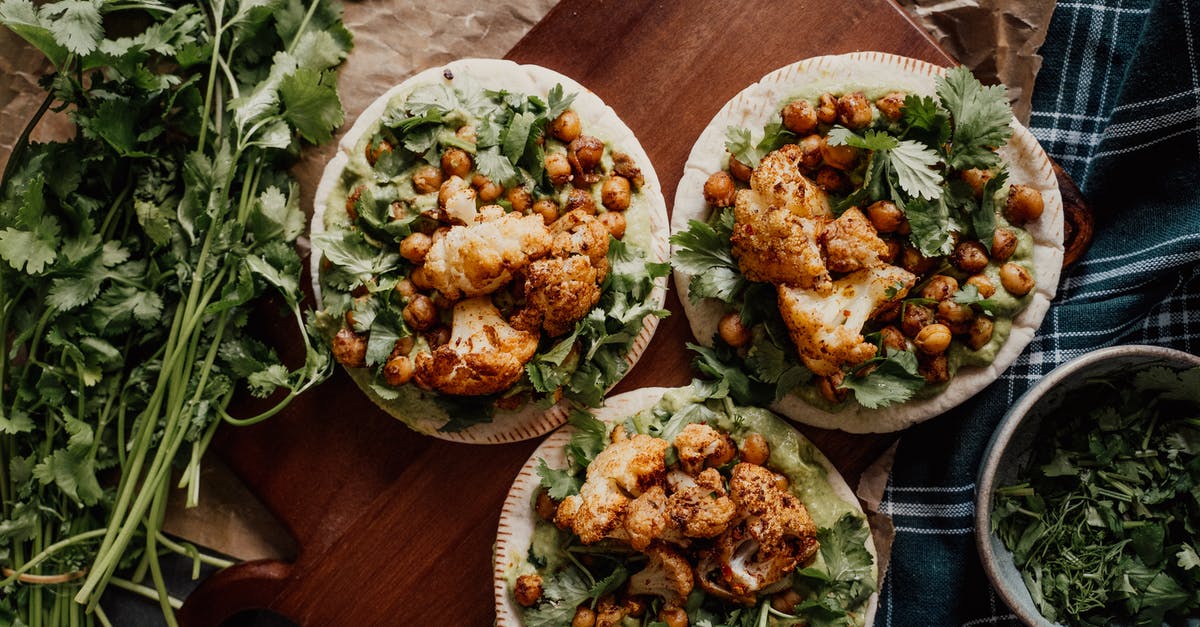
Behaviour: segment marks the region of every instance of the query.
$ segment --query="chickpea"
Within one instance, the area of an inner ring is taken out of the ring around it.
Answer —
[[[532,208],[532,213],[539,215],[543,218],[544,224],[548,226],[558,219],[558,205],[554,200],[547,198],[536,201]]]
[[[542,579],[540,575],[533,573],[519,576],[515,582],[514,591],[514,595],[518,603],[524,607],[531,607],[536,604],[542,595]]]
[[[967,331],[966,345],[972,350],[978,351],[985,346],[991,341],[994,330],[994,323],[992,319],[986,316],[977,316]]]
[[[369,165],[374,166],[380,157],[387,153],[391,153],[393,149],[392,145],[384,139],[377,143],[369,142],[365,149],[365,157]]]
[[[765,464],[770,454],[770,447],[765,437],[758,433],[751,433],[743,441],[740,453],[742,461],[750,464],[761,465]]]
[[[418,294],[406,305],[402,312],[402,317],[407,325],[420,331],[425,331],[434,325],[438,319],[437,310],[432,300],[427,296]]]
[[[919,305],[907,304],[903,309],[901,321],[901,328],[905,336],[912,338],[915,337],[924,326],[934,323],[934,310],[924,305]]]
[[[581,606],[577,608],[571,623],[571,627],[594,627],[596,622],[595,612],[587,606]]]
[[[472,165],[472,160],[470,154],[460,148],[448,148],[442,155],[441,160],[441,167],[446,176],[452,176],[465,177],[470,172]]]
[[[887,248],[887,252],[884,255],[880,256],[880,259],[890,264],[896,260],[902,250],[903,247],[901,243],[898,239],[886,238],[882,240]]]
[[[414,189],[420,194],[426,194],[439,191],[443,181],[442,173],[440,169],[434,166],[427,165],[418,168],[414,171],[412,177]]]
[[[627,616],[638,618],[642,617],[645,613],[647,609],[647,603],[643,598],[632,596],[622,600],[622,607],[625,611]]]
[[[451,335],[451,331],[449,327],[443,325],[437,327],[426,333],[426,340],[431,348],[436,348],[449,342]]]
[[[658,616],[658,620],[664,623],[669,627],[688,627],[689,623],[688,615],[684,609],[677,607],[671,607],[660,610]]]
[[[790,614],[794,613],[796,606],[803,602],[803,598],[795,589],[789,588],[786,590],[778,593],[772,596],[771,605],[776,611],[783,613]]]
[[[894,233],[907,221],[905,215],[894,202],[886,200],[880,200],[867,207],[867,216],[876,230],[881,233]]]
[[[987,275],[981,274],[977,274],[970,277],[966,282],[967,285],[974,285],[982,298],[987,299],[994,295],[996,288],[993,282]]]
[[[451,311],[458,299],[451,298],[440,292],[434,292],[430,299],[438,310],[445,311]]]
[[[424,263],[423,262],[431,247],[432,243],[432,238],[428,235],[419,232],[415,232],[402,239],[400,246],[400,255],[410,262],[416,264]]]
[[[981,198],[986,184],[993,178],[994,174],[989,170],[975,168],[966,170],[961,173],[962,180],[967,183],[972,190],[974,195],[977,199]]]
[[[552,522],[557,512],[558,505],[549,495],[548,490],[543,488],[538,491],[535,503],[535,511],[539,517],[548,522]]]
[[[428,290],[432,288],[432,283],[424,267],[417,267],[409,275],[408,280],[419,290]]]
[[[731,156],[729,159],[728,169],[731,175],[737,180],[748,183],[752,175],[753,171],[750,167],[744,164]]]
[[[950,298],[958,291],[959,287],[957,280],[950,276],[944,275],[936,275],[930,279],[928,283],[920,290],[920,297],[939,301],[943,301]]]
[[[1004,213],[1006,218],[1012,223],[1020,225],[1040,218],[1044,209],[1044,202],[1040,192],[1033,188],[1027,186],[1014,184],[1010,187],[1010,191]]]
[[[580,119],[576,112],[570,108],[564,111],[551,122],[550,127],[551,134],[556,138],[563,142],[568,143],[579,137],[581,133],[581,126]]]
[[[504,188],[500,185],[492,181],[487,177],[481,174],[477,173],[472,178],[471,184],[477,189],[477,196],[479,200],[485,203],[492,203],[498,199],[504,192]]]
[[[948,357],[944,352],[934,356],[918,355],[918,373],[925,377],[927,383],[932,384],[942,383],[948,381],[950,377],[949,372]]]
[[[365,186],[358,186],[348,195],[345,204],[345,208],[348,216],[352,221],[356,221],[358,218],[358,214],[356,206],[357,203],[360,198]]]
[[[613,175],[607,178],[602,185],[601,190],[602,205],[611,211],[624,211],[630,206],[631,198],[630,181],[623,176]],[[722,171],[717,174],[724,174]]]
[[[408,335],[400,338],[395,342],[392,357],[396,357],[404,355],[409,355],[414,347],[415,343],[412,336]]]
[[[875,101],[876,106],[885,117],[892,121],[900,120],[906,96],[905,92],[894,91],[887,94],[883,97]]]
[[[336,361],[347,367],[364,367],[367,347],[367,339],[347,327],[342,327],[336,334],[331,344],[332,353]]]
[[[456,137],[475,144],[477,140],[476,130],[474,126],[468,124],[458,128],[455,133]]]
[[[826,166],[819,169],[816,176],[816,183],[821,187],[828,191],[835,192],[842,192],[849,189],[849,181],[843,173],[831,167]]]
[[[999,271],[1001,283],[1005,290],[1011,294],[1018,297],[1022,297],[1029,293],[1036,285],[1035,281],[1028,271],[1023,267],[1015,263],[1010,262],[1004,264]]]
[[[615,211],[608,211],[599,216],[600,221],[614,238],[618,239],[622,239],[627,227],[626,219],[622,213]]]
[[[979,273],[987,267],[989,261],[986,248],[978,241],[966,240],[958,243],[950,256],[950,262],[958,269],[969,274]]]
[[[751,332],[742,324],[741,315],[737,312],[731,312],[723,316],[720,320],[718,326],[718,333],[722,340],[731,346],[737,348],[747,345],[752,339]]]
[[[600,163],[604,150],[604,143],[596,137],[581,135],[569,143],[567,155],[569,161],[577,174],[594,170]]]
[[[579,209],[590,215],[594,215],[597,211],[596,205],[593,197],[589,191],[581,189],[573,189],[569,192],[564,211],[564,213]]]
[[[1009,229],[1000,228],[995,230],[993,237],[992,254],[993,258],[1000,261],[1004,261],[1010,258],[1015,252],[1019,242],[1017,236]]]
[[[976,316],[974,310],[968,305],[958,303],[951,300],[945,300],[938,304],[937,308],[936,317],[937,322],[947,325],[953,333],[958,334],[966,333],[971,323]]]
[[[553,185],[560,186],[568,182],[571,178],[571,166],[566,154],[559,152],[554,152],[546,155],[544,162],[546,174],[550,179]]]
[[[733,205],[736,193],[735,185],[732,177],[724,171],[718,171],[709,176],[704,185],[703,194],[707,203],[714,207],[728,207]]]
[[[827,124],[831,124],[837,119],[837,99],[831,93],[824,93],[819,98],[817,109],[817,116],[820,123]]]
[[[398,356],[388,360],[385,364],[382,371],[383,376],[387,384],[396,388],[409,382],[413,376],[414,368],[412,360],[406,356]]]
[[[528,190],[523,186],[509,188],[504,196],[514,211],[523,213],[527,212],[532,205],[532,196]]]
[[[782,109],[781,114],[783,126],[788,130],[799,135],[804,135],[812,132],[817,126],[817,111],[807,100],[799,99],[789,103]]]
[[[399,280],[394,289],[402,298],[406,299],[410,298],[417,293],[417,288],[413,282],[408,278]]]
[[[824,398],[830,402],[835,404],[843,402],[848,397],[848,390],[839,387],[844,379],[844,375],[839,372],[829,376],[818,377],[817,382],[819,391]]]
[[[822,158],[826,164],[835,168],[845,171],[852,170],[857,162],[859,153],[858,149],[848,145],[833,145],[828,143],[828,137],[822,138],[821,149],[821,154]]]
[[[952,339],[952,335],[950,330],[946,325],[934,323],[923,327],[914,339],[914,345],[921,351],[929,355],[935,355],[945,352],[948,348]]]
[[[905,246],[901,252],[900,257],[900,266],[906,270],[914,274],[920,275],[924,274],[933,268],[935,260],[924,256],[916,247]]]
[[[780,474],[775,474],[775,486],[778,490],[785,491],[789,490],[790,486],[790,482],[787,476]]]
[[[856,92],[849,94],[844,94],[837,100],[837,119],[845,126],[853,130],[863,128],[869,125],[874,117],[870,104],[862,92]]]
[[[812,134],[804,137],[797,143],[801,151],[800,158],[800,164],[805,168],[811,170],[815,169],[820,165],[822,158],[822,148],[825,143],[824,138],[816,134]]]
[[[893,322],[898,319],[902,303],[898,300],[885,303],[869,318],[875,321],[887,323]]]
[[[884,348],[889,349],[902,351],[907,349],[907,341],[903,333],[893,325],[884,326],[880,331],[881,337],[881,342]]]

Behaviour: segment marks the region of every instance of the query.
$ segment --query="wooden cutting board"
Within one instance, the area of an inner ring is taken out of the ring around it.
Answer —
[[[490,559],[500,507],[513,477],[538,442],[496,446],[467,446],[419,436],[374,407],[340,370],[327,384],[299,399],[278,417],[252,428],[221,430],[216,450],[294,535],[300,549],[294,563],[246,562],[211,576],[186,602],[179,618],[190,627],[214,625],[244,608],[270,608],[303,625],[490,625],[494,622]],[[693,141],[727,99],[771,70],[809,56],[865,50],[887,51],[945,65],[953,62],[890,0],[768,2],[754,5],[718,0],[680,2],[563,0],[507,56],[514,61],[544,65],[575,78],[611,105],[638,136],[659,174],[669,206]],[[663,322],[641,361],[615,391],[687,384],[692,377],[684,342],[693,340],[673,290],[667,304],[673,315]],[[851,481],[894,442],[896,435],[852,435],[804,428]]]

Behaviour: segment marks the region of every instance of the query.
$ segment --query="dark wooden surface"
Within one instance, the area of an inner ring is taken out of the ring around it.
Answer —
[[[467,446],[419,436],[374,407],[341,372],[268,422],[247,429],[223,429],[216,449],[293,534],[301,551],[293,564],[266,562],[242,564],[213,575],[188,600],[180,617],[188,627],[215,625],[242,608],[269,607],[304,625],[490,625],[494,622],[490,558],[500,508],[512,479],[538,441],[498,446]],[[753,10],[726,0],[676,2],[564,0],[509,53],[508,59],[547,66],[579,80],[611,105],[638,136],[657,169],[669,205],[693,140],[730,97],[771,70],[809,56],[877,49],[947,65],[951,60],[889,0],[861,0],[846,3],[803,0],[756,5]],[[662,322],[643,359],[615,391],[686,384],[692,377],[684,343],[692,339],[674,290],[667,301],[673,316]],[[805,428],[806,432],[852,480],[894,441],[895,435],[856,436]]]

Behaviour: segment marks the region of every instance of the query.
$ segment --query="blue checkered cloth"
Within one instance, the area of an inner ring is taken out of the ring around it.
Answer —
[[[1095,349],[1118,344],[1157,344],[1200,354],[1200,0],[1058,2],[1042,54],[1045,60],[1036,84],[1030,128],[1042,145],[1077,181],[1097,216],[1095,240],[1084,259],[1063,275],[1056,300],[1027,350],[995,384],[957,409],[908,431],[902,438],[881,510],[893,518],[897,532],[891,564],[882,589],[877,626],[1016,625],[1015,617],[990,588],[980,565],[973,539],[975,477],[987,442],[1006,409],[1028,388],[1060,363]]]

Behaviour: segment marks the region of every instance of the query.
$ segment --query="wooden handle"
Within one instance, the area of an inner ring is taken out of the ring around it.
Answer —
[[[272,603],[279,595],[291,574],[292,565],[270,559],[240,563],[217,572],[208,577],[187,598],[177,615],[180,624],[186,627],[217,627],[236,614],[248,610],[271,608]]]
[[[1068,267],[1080,259],[1090,245],[1094,232],[1094,215],[1076,184],[1053,158],[1051,161],[1057,178],[1063,202],[1064,212],[1064,253],[1063,268]]]

